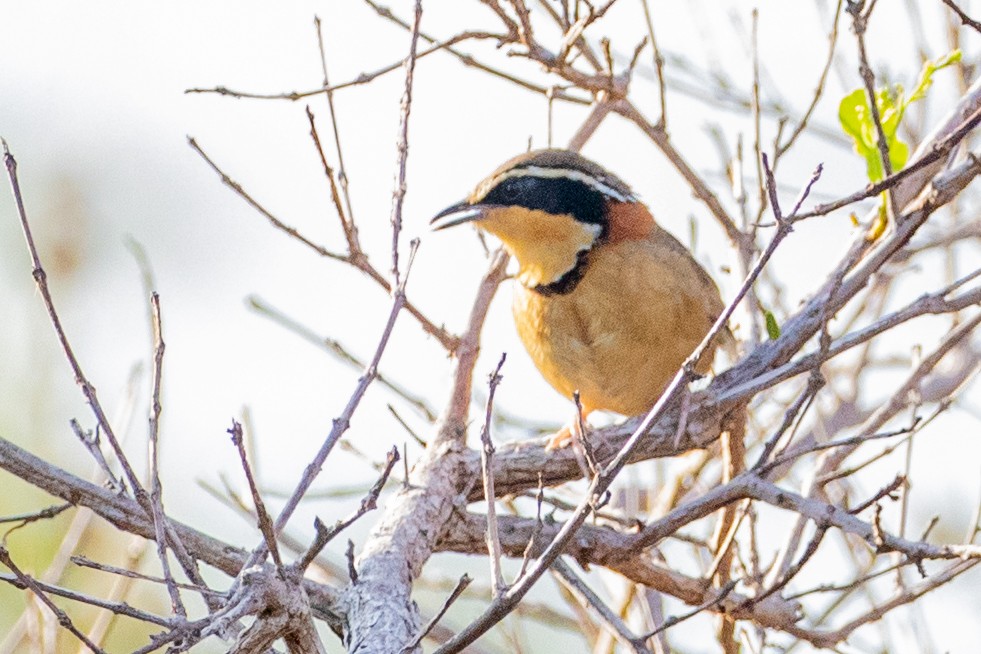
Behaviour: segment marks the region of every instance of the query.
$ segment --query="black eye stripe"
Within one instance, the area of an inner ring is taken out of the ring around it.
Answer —
[[[548,178],[529,176],[518,176],[505,179],[495,187],[482,199],[482,203],[518,206],[554,214],[569,214],[582,223],[601,225],[605,231],[607,223],[604,208],[607,197],[600,191],[580,181],[562,177]]]

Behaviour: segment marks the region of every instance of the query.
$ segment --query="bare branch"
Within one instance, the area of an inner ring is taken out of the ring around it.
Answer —
[[[401,650],[402,654],[407,654],[414,651],[442,617],[448,609],[458,598],[467,587],[472,582],[472,578],[465,574],[459,580],[457,585],[443,604],[427,625],[407,644]]]
[[[30,590],[57,618],[59,625],[68,630],[91,650],[97,654],[107,654],[103,649],[99,647],[77,628],[67,614],[54,603],[36,581],[22,571],[13,561],[5,545],[0,545],[0,561],[13,572],[18,584]],[[7,580],[4,574],[3,579]]]
[[[594,591],[583,580],[579,578],[568,564],[559,557],[552,563],[552,570],[555,575],[571,593],[585,605],[591,607],[600,615],[603,624],[618,641],[631,651],[640,654],[650,654],[651,650],[644,645],[645,638],[641,638],[634,635],[620,617],[610,609]]]
[[[154,291],[150,297],[152,330],[153,334],[153,361],[151,403],[149,422],[148,457],[150,464],[150,499],[155,530],[155,539],[157,547],[157,554],[160,561],[173,610],[177,615],[185,617],[187,613],[172,573],[167,555],[167,539],[165,535],[165,516],[162,495],[162,486],[159,473],[159,426],[161,411],[160,397],[162,377],[162,367],[165,344],[163,340],[159,297]]]
[[[391,246],[393,285],[396,287],[400,286],[399,249],[399,238],[402,227],[402,208],[406,191],[406,165],[408,154],[408,122],[411,110],[413,75],[415,68],[422,8],[421,0],[416,0],[411,34],[409,54],[405,62],[405,85],[401,103],[399,134],[396,143],[398,158],[395,189],[393,195],[391,220],[392,226],[392,242]]]
[[[362,500],[357,511],[352,516],[339,521],[329,528],[322,523],[318,517],[315,521],[316,537],[313,543],[293,566],[301,571],[306,569],[320,553],[326,545],[342,531],[369,512],[377,508],[377,500],[395,465],[401,459],[396,446],[387,453],[386,464],[380,476]]]
[[[486,501],[488,521],[487,540],[491,568],[492,582],[492,593],[495,598],[503,593],[507,588],[501,569],[501,552],[499,536],[497,527],[496,498],[493,475],[491,471],[493,456],[495,449],[491,438],[490,427],[492,422],[493,402],[497,387],[503,379],[500,372],[506,360],[506,353],[503,353],[494,371],[489,377],[489,389],[485,412],[484,424],[480,435],[482,446],[481,466],[483,483]]]
[[[495,256],[477,292],[466,331],[456,352],[457,361],[447,405],[438,424],[438,429],[404,487],[387,504],[385,511],[365,545],[358,563],[358,581],[347,588],[345,594],[348,605],[346,637],[358,642],[373,643],[382,650],[395,651],[411,641],[418,632],[418,617],[411,596],[411,584],[432,552],[440,531],[453,511],[465,468],[462,464],[468,412],[471,402],[472,374],[479,349],[479,333],[493,295],[505,275],[507,256],[500,252]],[[479,479],[479,472],[475,472],[472,480]]]
[[[940,0],[956,13],[962,24],[970,27],[976,31],[981,32],[981,23],[971,18],[951,0]]]
[[[51,506],[40,510],[5,516],[0,516],[0,524],[14,522],[22,523],[11,529],[18,528],[36,521],[50,519],[75,506],[69,502],[57,505]],[[7,536],[10,532],[8,529]]]
[[[232,420],[232,427],[225,431],[231,436],[232,443],[238,452],[241,465],[246,477],[257,518],[257,524],[262,535],[266,548],[270,552],[278,571],[282,574],[283,568],[283,563],[276,540],[276,530],[263,501],[250,466],[244,443],[242,426],[238,421]]]

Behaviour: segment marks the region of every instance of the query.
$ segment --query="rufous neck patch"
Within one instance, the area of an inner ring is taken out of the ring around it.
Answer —
[[[654,226],[654,220],[650,212],[642,202],[621,202],[610,199],[607,203],[607,215],[609,223],[608,230],[608,240],[612,243],[628,240],[638,240],[648,237]]]

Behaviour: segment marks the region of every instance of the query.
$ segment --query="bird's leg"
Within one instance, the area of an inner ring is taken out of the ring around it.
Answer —
[[[577,392],[574,398],[576,405],[576,409],[572,419],[558,431],[551,435],[546,445],[546,451],[551,451],[563,448],[574,442],[584,443],[586,436],[585,421],[592,409],[584,406],[580,401]]]
[[[585,413],[577,395],[574,399],[576,400],[576,411],[571,421],[551,436],[546,446],[546,451],[552,451],[572,445],[572,449],[584,479],[590,479],[597,473],[598,469],[592,450],[586,438],[585,421],[584,417]]]
[[[575,440],[576,436],[573,432],[573,428],[578,432],[577,436],[581,437],[581,433],[578,424],[578,415],[575,419],[564,425],[557,431],[550,435],[545,447],[546,452],[553,451],[567,447]]]

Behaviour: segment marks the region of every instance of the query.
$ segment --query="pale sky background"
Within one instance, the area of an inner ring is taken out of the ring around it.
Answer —
[[[322,17],[332,82],[345,81],[405,57],[409,36],[354,0],[320,2],[176,2],[0,3],[0,132],[18,159],[21,184],[58,308],[80,361],[110,412],[122,410],[132,368],[142,361],[141,398],[148,392],[148,309],[137,266],[125,243],[131,237],[144,247],[157,278],[167,350],[164,368],[163,468],[169,513],[215,535],[253,545],[253,531],[197,488],[195,482],[242,477],[225,430],[247,405],[254,417],[263,483],[268,489],[290,489],[353,390],[358,374],[246,307],[245,298],[255,295],[364,358],[372,353],[391,302],[382,290],[345,266],[325,260],[275,230],[221,182],[186,143],[187,134],[274,215],[334,250],[344,246],[303,111],[310,104],[326,146],[332,141],[323,97],[293,103],[183,94],[188,87],[214,87],[269,93],[315,89],[322,81],[312,16]],[[480,245],[469,231],[428,234],[428,217],[464,196],[483,175],[528,145],[547,145],[545,100],[437,54],[418,61],[411,117],[404,241],[422,237],[408,295],[436,321],[460,331],[485,262]],[[0,434],[77,472],[88,471],[89,461],[67,426],[71,417],[93,426],[36,294],[12,202],[5,189],[0,200]],[[335,95],[355,214],[364,244],[379,270],[389,270],[389,219],[403,73],[398,71]],[[605,123],[584,150],[635,187],[663,225],[689,244],[690,218],[697,224],[696,253],[729,296],[739,283],[720,269],[735,264],[720,230],[652,145],[637,130],[615,118]],[[721,71],[741,89],[748,89],[750,2],[671,3],[654,0],[655,30],[668,57],[682,54],[700,70]],[[809,100],[825,57],[829,7],[819,12],[814,2],[758,2],[765,97],[775,91],[799,113]],[[960,539],[978,492],[978,416],[956,410],[944,418],[943,441],[917,448],[913,525],[925,524],[939,509],[954,514],[945,535]],[[503,350],[509,353],[497,406],[527,418],[557,424],[566,420],[569,405],[540,379],[514,335],[507,288],[502,288],[487,324],[477,380],[484,380]],[[731,208],[732,202],[708,128],[717,125],[731,149],[739,135],[752,142],[749,112],[701,102],[669,88],[669,127],[679,148]],[[788,286],[790,308],[819,283],[852,236],[846,213],[804,224],[779,253],[771,267]],[[403,313],[381,370],[440,408],[451,366],[439,346]],[[863,185],[864,163],[833,139],[807,138],[780,166],[780,183],[788,203],[819,161],[826,165],[815,198],[840,196]],[[981,638],[977,571],[924,602],[939,651],[968,652]],[[880,3],[868,39],[878,74],[911,87],[919,70],[903,3]],[[354,420],[347,439],[372,460],[409,439],[384,408],[391,402],[423,435],[427,426],[413,410],[375,384]],[[489,19],[477,2],[426,0],[423,31],[445,38]],[[843,19],[841,59],[813,121],[834,130],[837,100],[860,82],[853,67],[854,43]],[[602,24],[618,52],[630,52],[646,31],[639,3],[622,0]],[[371,467],[353,455],[336,452],[316,484],[319,489],[371,483]],[[653,120],[658,108],[648,49],[635,81],[634,99]],[[558,103],[554,115],[554,141],[563,145],[585,115],[584,108]],[[328,522],[349,512],[349,504],[310,501],[294,523],[306,531],[315,513]],[[923,3],[921,26],[937,57],[947,51],[935,3]],[[128,431],[134,461],[142,461],[146,399],[141,399]],[[940,76],[927,113],[939,117],[957,97],[950,81]],[[947,323],[923,321],[895,338],[931,343]],[[671,77],[710,87],[711,83],[668,62]],[[497,63],[512,64],[484,43],[467,49]],[[535,65],[511,69],[530,79],[541,78]],[[976,58],[976,35],[968,33],[966,59]],[[392,10],[407,18],[411,3],[396,2]],[[482,560],[468,563],[478,577],[485,574]],[[764,140],[771,143],[775,127],[767,121]],[[426,570],[442,569],[439,557]]]

